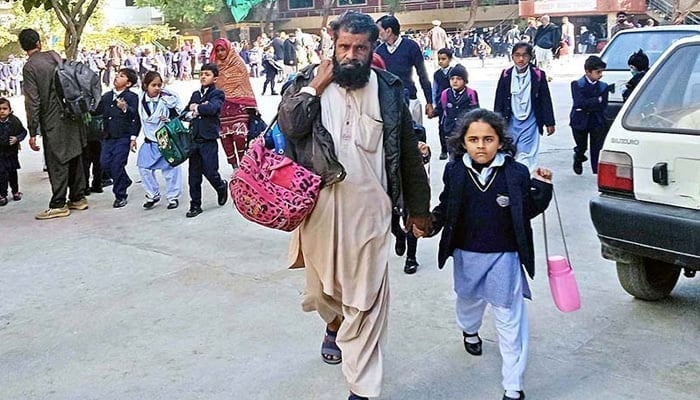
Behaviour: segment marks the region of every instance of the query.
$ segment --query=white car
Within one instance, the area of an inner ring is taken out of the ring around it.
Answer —
[[[591,217],[602,245],[603,257],[616,261],[618,277],[623,288],[638,299],[655,300],[667,296],[675,285],[682,269],[687,277],[693,277],[700,268],[700,34],[675,41],[660,57],[643,79],[612,124],[600,155],[598,174],[599,196],[590,201]]]

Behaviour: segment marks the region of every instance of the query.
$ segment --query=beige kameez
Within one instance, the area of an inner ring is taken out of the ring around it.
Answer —
[[[387,271],[390,247],[391,201],[386,191],[387,181],[377,78],[373,71],[368,85],[359,90],[347,91],[333,82],[321,95],[322,122],[332,135],[338,160],[346,167],[347,175],[344,181],[323,189],[313,212],[293,234],[290,246],[290,259],[292,263],[302,261],[306,268],[307,288],[302,306],[305,311],[317,311],[326,323],[331,323],[338,315],[344,319],[335,341],[343,353],[343,371],[353,393],[366,397],[376,397],[380,394],[382,377],[382,364],[381,347],[385,339],[388,309],[389,292]]]

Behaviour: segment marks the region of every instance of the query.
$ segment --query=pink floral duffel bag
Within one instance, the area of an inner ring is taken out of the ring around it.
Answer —
[[[297,228],[312,211],[317,201],[321,186],[321,177],[298,164],[286,156],[277,154],[272,150],[266,148],[262,137],[251,142],[247,151],[240,161],[239,167],[234,173],[229,186],[234,206],[244,218],[255,223],[271,228],[289,232]]]

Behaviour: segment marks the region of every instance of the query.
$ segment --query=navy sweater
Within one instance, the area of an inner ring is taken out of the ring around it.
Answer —
[[[225,98],[224,92],[212,85],[195,91],[189,101],[187,107],[188,111],[191,104],[198,104],[198,115],[190,121],[195,141],[209,141],[219,139],[220,119],[220,112],[224,102]],[[202,90],[206,92],[202,96]]]
[[[103,115],[103,128],[107,139],[117,139],[134,137],[138,136],[141,126],[140,118],[138,114],[138,95],[128,89],[126,89],[115,98],[112,90],[104,93],[94,113]],[[127,104],[126,111],[123,111],[117,107],[116,99],[123,99]]]
[[[383,43],[374,51],[384,59],[388,71],[399,77],[410,99],[417,99],[417,90],[412,78],[413,69],[415,68],[426,100],[429,104],[433,104],[433,99],[431,89],[431,84],[425,66],[422,52],[416,42],[407,38],[403,38],[397,49],[393,53],[389,53],[386,43]]]

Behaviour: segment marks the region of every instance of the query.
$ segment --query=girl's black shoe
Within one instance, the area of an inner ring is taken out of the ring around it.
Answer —
[[[505,392],[502,399],[503,400],[524,400],[525,398],[525,396],[524,391],[518,391],[519,395],[519,397],[518,398],[514,398],[506,396]]]
[[[482,341],[479,336],[478,332],[473,334],[468,334],[465,332],[463,332],[463,338],[465,349],[470,355],[478,356],[482,355]],[[468,343],[466,340],[467,337],[476,337],[480,340],[476,343]]]

